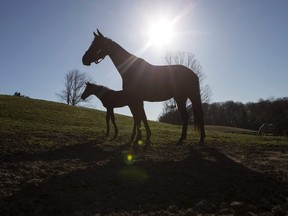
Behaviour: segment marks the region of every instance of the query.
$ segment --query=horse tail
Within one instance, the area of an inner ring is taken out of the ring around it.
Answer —
[[[203,138],[205,137],[204,124],[204,118],[203,114],[201,98],[200,89],[199,79],[197,75],[195,73],[195,78],[193,84],[193,91],[191,95],[193,96],[189,97],[192,103],[192,107],[194,115],[194,120],[195,130],[201,133],[201,138],[205,139]]]

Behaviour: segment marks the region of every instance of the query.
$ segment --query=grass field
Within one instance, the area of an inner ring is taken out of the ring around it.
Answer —
[[[59,103],[19,97],[0,95],[0,170],[0,215],[142,215],[269,215],[287,215],[288,207],[288,155],[288,139],[284,137],[264,136],[251,135],[252,131],[242,129],[216,126],[206,126],[206,147],[200,149],[197,145],[199,138],[193,127],[189,127],[187,140],[181,148],[174,146],[181,133],[182,127],[150,121],[152,145],[145,153],[141,148],[136,152],[127,147],[134,122],[131,117],[116,115],[116,121],[120,132],[116,139],[112,139],[114,132],[111,126],[110,137],[105,137],[106,129],[105,112],[81,107],[74,107]]]
[[[9,96],[0,96],[0,115],[2,123],[0,133],[4,135],[22,134],[31,137],[30,144],[47,145],[46,141],[40,139],[47,137],[50,141],[48,145],[60,145],[56,142],[63,136],[73,143],[73,139],[92,139],[96,137],[104,137],[106,131],[105,112],[81,107],[73,107],[60,103]],[[282,137],[260,137],[241,134],[243,132],[255,132],[243,129],[217,126],[206,126],[207,139],[207,143],[212,142],[217,138],[224,142],[234,142],[240,144],[254,143],[265,144],[277,143],[280,141],[286,143]],[[173,142],[178,140],[181,131],[181,127],[157,122],[149,121],[152,132],[153,143]],[[129,140],[134,120],[130,117],[120,115],[116,115],[116,119],[120,134],[119,139],[122,141]],[[198,139],[198,135],[194,130],[192,125],[188,130],[188,136],[187,140],[192,143],[196,144]],[[110,137],[113,137],[114,132],[111,124],[111,132]],[[144,130],[143,135],[146,135]]]

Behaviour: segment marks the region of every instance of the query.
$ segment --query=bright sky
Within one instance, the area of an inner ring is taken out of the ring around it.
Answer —
[[[93,64],[89,67],[82,65],[82,56],[93,40],[93,33],[97,28],[106,36],[118,43],[129,52],[141,57],[153,64],[164,64],[163,59],[167,51],[185,51],[194,53],[200,62],[207,77],[205,81],[212,89],[212,102],[220,102],[230,100],[242,102],[254,102],[261,98],[266,99],[270,97],[288,97],[288,0],[273,1],[269,0],[201,0],[177,1],[173,0],[151,1],[144,0],[140,1],[130,0],[113,1],[109,0],[104,1],[88,0],[84,1],[74,0],[0,0],[0,94],[12,95],[17,91],[32,98],[57,101],[56,93],[63,89],[63,77],[69,70],[77,69],[90,75],[99,84],[105,85],[119,91],[122,87],[122,81],[120,76],[109,57],[97,65]],[[171,34],[167,35],[168,41],[161,47],[153,45],[150,36],[151,26],[163,20],[174,23]],[[162,103],[145,103],[145,108],[148,119],[156,120],[162,110]],[[89,105],[98,109],[105,110],[96,98]],[[114,110],[118,113],[130,115],[128,107]]]

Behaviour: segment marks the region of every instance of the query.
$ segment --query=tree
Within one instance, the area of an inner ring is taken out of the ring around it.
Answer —
[[[164,102],[162,115],[159,116],[159,120],[160,122],[164,122],[177,125],[181,125],[182,123],[181,117],[179,112],[178,111],[174,100],[171,99],[165,102]]]
[[[169,52],[165,54],[164,61],[169,65],[174,65],[178,64],[183,65],[187,67],[193,71],[195,73],[196,73],[199,79],[200,87],[200,91],[202,103],[209,103],[211,99],[212,93],[211,89],[208,85],[204,85],[203,82],[206,78],[206,76],[203,71],[203,69],[199,61],[198,61],[193,53],[189,52],[177,51],[179,52]]]
[[[26,98],[30,98],[27,96],[23,95],[19,92],[15,92],[13,96],[21,97]]]
[[[16,92],[15,91],[14,96],[21,97],[22,97],[21,93],[20,92]]]
[[[169,65],[176,65],[178,64],[183,65],[189,68],[195,73],[196,73],[199,79],[200,87],[200,92],[202,103],[207,103],[211,100],[212,92],[210,88],[207,84],[205,85],[204,86],[203,82],[206,78],[206,76],[203,71],[203,69],[199,61],[198,61],[193,53],[189,52],[178,51],[178,52],[167,52],[164,58],[164,62],[168,64]],[[159,118],[159,121],[164,121],[164,122],[176,124],[181,123],[181,119],[180,116],[175,112],[177,112],[176,107],[176,103],[173,98],[169,100],[164,102],[164,106],[163,111]],[[171,117],[171,121],[169,120],[169,116]],[[174,121],[178,121],[177,123]]]
[[[63,101],[69,105],[75,106],[76,105],[81,101],[81,95],[82,91],[85,86],[85,82],[91,80],[91,78],[87,75],[85,73],[81,73],[80,71],[75,69],[70,71],[65,75],[64,82],[64,88],[61,92],[56,94],[59,98],[62,102]]]

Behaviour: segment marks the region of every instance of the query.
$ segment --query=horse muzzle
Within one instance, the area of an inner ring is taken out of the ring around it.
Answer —
[[[87,58],[86,52],[82,58],[82,61],[83,65],[90,66],[92,62],[88,60],[90,59]]]

